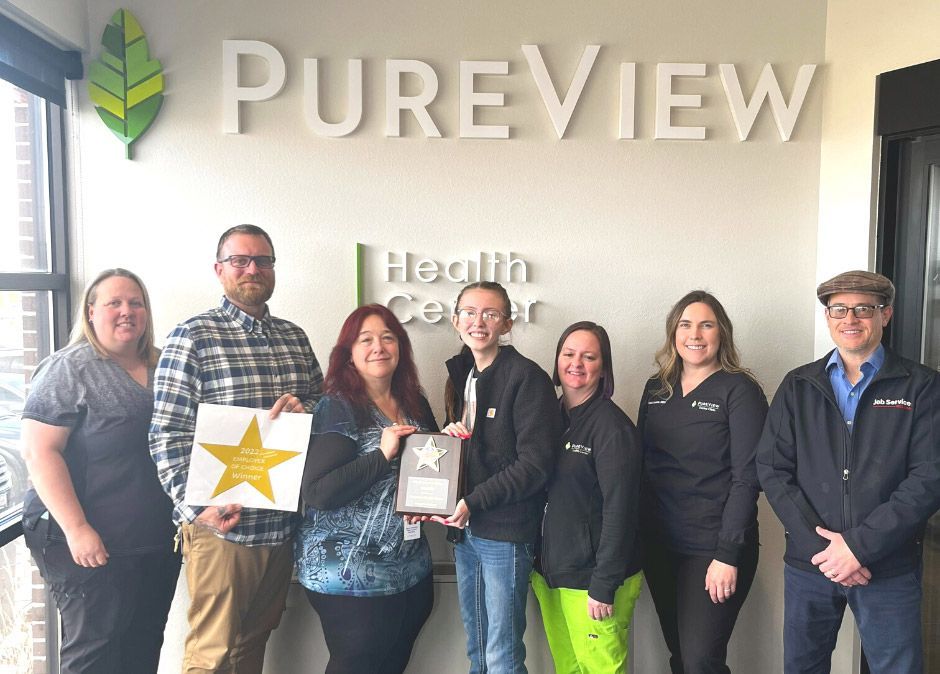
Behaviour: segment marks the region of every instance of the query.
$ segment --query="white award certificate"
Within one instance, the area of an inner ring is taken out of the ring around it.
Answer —
[[[209,404],[199,404],[197,420],[184,502],[188,505],[222,505],[236,503],[246,507],[290,511],[298,510],[300,490],[312,423],[312,414],[281,413],[275,420],[268,419],[269,410]]]

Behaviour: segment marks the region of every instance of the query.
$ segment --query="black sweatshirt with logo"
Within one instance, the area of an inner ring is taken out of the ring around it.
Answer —
[[[678,553],[706,556],[737,567],[747,547],[758,544],[757,499],[760,491],[755,464],[756,449],[768,408],[766,397],[760,387],[747,375],[718,370],[684,396],[677,382],[669,399],[658,393],[659,379],[648,380],[640,405],[639,425],[644,447],[644,472],[641,501],[641,526],[644,539],[655,541]]]
[[[868,567],[874,577],[889,577],[912,571],[920,562],[922,537],[926,522],[940,505],[940,375],[933,370],[903,358],[886,347],[884,363],[860,398],[850,434],[837,403],[825,366],[831,353],[786,375],[777,392],[758,448],[759,476],[768,500],[787,531],[785,562],[812,572],[811,558],[830,544],[815,532],[816,525],[843,534],[845,542],[861,564]]]
[[[625,579],[640,570],[637,527],[642,454],[639,435],[634,424],[625,413],[610,400],[602,398],[598,392],[589,400],[570,410],[565,419],[568,427],[562,438],[562,451],[549,490],[536,568],[544,577],[548,586],[587,590],[590,598],[612,605],[615,592]]]

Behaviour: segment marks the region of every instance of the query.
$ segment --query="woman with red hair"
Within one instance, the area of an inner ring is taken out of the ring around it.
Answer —
[[[409,338],[401,324],[387,308],[374,304],[355,309],[344,323],[330,357],[324,395],[314,413],[314,426],[301,491],[306,510],[295,548],[299,579],[319,616],[330,655],[326,673],[403,673],[416,637],[430,613],[433,601],[431,553],[424,535],[405,541],[402,517],[395,514],[400,439],[417,431],[439,430],[420,387]]]

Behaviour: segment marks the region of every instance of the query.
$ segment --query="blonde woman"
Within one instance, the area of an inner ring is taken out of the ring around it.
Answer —
[[[109,269],[99,274],[85,290],[71,343],[37,366],[23,413],[22,435],[23,451],[33,486],[24,501],[24,529],[26,542],[59,608],[63,625],[60,661],[62,674],[112,674],[156,672],[166,622],[180,567],[180,557],[174,553],[170,500],[161,488],[149,451],[148,430],[153,404],[152,380],[157,357],[148,295],[140,278],[125,269]]]
[[[721,303],[710,293],[694,290],[675,303],[666,320],[666,341],[655,357],[660,371],[646,383],[638,418],[645,451],[640,520],[644,549],[644,571],[671,656],[670,663],[673,674],[730,672],[725,662],[728,642],[740,609],[753,581],[758,559],[756,448],[768,407],[764,393],[752,375],[740,365],[733,339],[733,327]]]

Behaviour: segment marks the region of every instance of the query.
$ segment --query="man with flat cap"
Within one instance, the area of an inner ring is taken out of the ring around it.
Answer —
[[[923,669],[921,626],[921,541],[927,519],[940,507],[940,374],[900,356],[881,344],[883,330],[891,318],[895,287],[884,275],[851,270],[822,283],[817,289],[835,349],[821,359],[789,372],[777,390],[757,449],[758,474],[767,498],[786,530],[785,570],[784,667],[785,674],[828,672],[846,604],[854,614],[872,674],[920,674]]]

